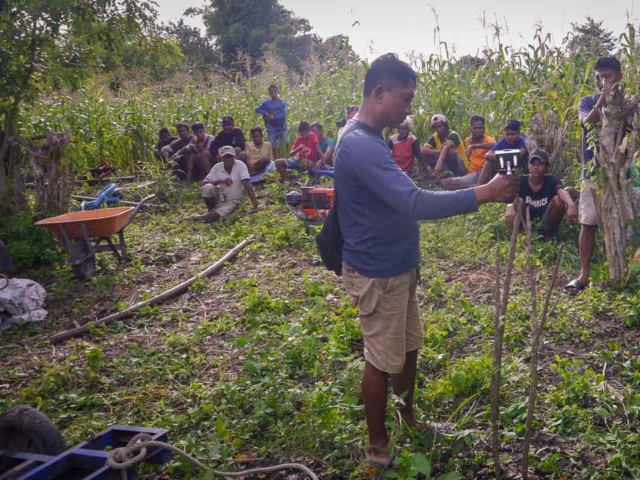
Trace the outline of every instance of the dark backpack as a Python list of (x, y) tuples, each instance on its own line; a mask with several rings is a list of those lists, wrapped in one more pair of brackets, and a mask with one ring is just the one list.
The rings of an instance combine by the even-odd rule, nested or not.
[[(322, 229), (315, 239), (323, 263), (328, 270), (335, 272), (337, 276), (342, 276), (342, 252), (344, 241), (342, 236), (338, 216), (337, 207), (338, 195), (334, 195), (334, 203), (323, 223)], [(348, 135), (359, 128), (357, 123), (346, 128), (339, 140), (334, 153), (334, 161), (337, 161), (339, 147), (342, 140)]]

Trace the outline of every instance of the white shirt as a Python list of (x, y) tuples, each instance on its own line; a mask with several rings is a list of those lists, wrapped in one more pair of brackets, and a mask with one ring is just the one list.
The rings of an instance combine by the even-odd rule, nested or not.
[(211, 182), (224, 180), (230, 178), (234, 183), (230, 186), (219, 184), (226, 201), (228, 202), (239, 203), (244, 187), (241, 182), (244, 180), (249, 180), (250, 176), (246, 165), (241, 161), (235, 160), (231, 173), (227, 173), (224, 167), (224, 162), (222, 161), (213, 166), (213, 167), (205, 179), (205, 181)]

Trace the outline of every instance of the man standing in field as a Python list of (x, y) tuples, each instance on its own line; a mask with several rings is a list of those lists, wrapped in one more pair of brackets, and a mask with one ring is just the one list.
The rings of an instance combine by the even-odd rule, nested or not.
[(263, 102), (255, 111), (257, 113), (263, 116), (268, 137), (268, 140), (272, 145), (276, 151), (280, 144), (286, 144), (285, 135), (287, 130), (286, 117), (286, 104), (279, 96), (279, 90), (278, 86), (274, 84), (269, 86), (268, 90), (270, 99)]
[(411, 103), (415, 95), (417, 76), (410, 66), (393, 54), (387, 54), (373, 61), (365, 77), (362, 106), (358, 114), (346, 124), (335, 155), (335, 183), (338, 215), (343, 239), (343, 280), (346, 291), (358, 306), (365, 351), (365, 365), (362, 386), (369, 437), (366, 459), (384, 465), (390, 464), (389, 437), (385, 427), (388, 379), (391, 374), (394, 393), (405, 400), (400, 410), (405, 422), (411, 427), (418, 426), (412, 410), (418, 352), (422, 345), (423, 331), (416, 291), (420, 259), (419, 244), (419, 220), (442, 218), (476, 211), (480, 204), (488, 202), (510, 202), (515, 198), (518, 188), (518, 176), (497, 176), (485, 186), (453, 192), (432, 192), (420, 189), (397, 166), (382, 135), (383, 128), (396, 128), (411, 112)]
[(465, 148), (465, 152), (469, 160), (469, 174), (456, 178), (455, 177), (445, 178), (441, 179), (441, 185), (451, 190), (467, 188), (477, 184), (483, 167), (485, 163), (485, 155), (496, 143), (495, 139), (485, 133), (485, 120), (482, 116), (474, 115), (470, 119), (471, 136), (466, 138), (464, 144)]
[[(580, 192), (579, 209), (579, 220), (581, 224), (581, 229), (579, 237), (579, 249), (581, 265), (580, 275), (565, 286), (565, 290), (575, 295), (585, 289), (588, 284), (591, 260), (595, 243), (595, 237), (598, 226), (597, 209), (597, 199), (596, 187), (589, 177), (588, 167), (594, 156), (594, 149), (590, 146), (587, 138), (588, 132), (601, 123), (604, 116), (603, 111), (606, 106), (606, 96), (600, 93), (583, 97), (579, 102), (578, 111), (582, 129), (582, 187)], [(602, 90), (604, 86), (613, 86), (622, 80), (621, 64), (615, 57), (603, 57), (598, 59), (594, 65), (598, 90)], [(596, 162), (595, 167), (600, 167)]]

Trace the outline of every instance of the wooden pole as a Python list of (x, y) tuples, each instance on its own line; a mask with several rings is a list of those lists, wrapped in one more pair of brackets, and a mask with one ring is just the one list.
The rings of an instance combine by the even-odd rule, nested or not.
[(70, 330), (64, 331), (54, 335), (50, 338), (50, 342), (54, 344), (64, 341), (68, 339), (88, 333), (91, 327), (103, 324), (108, 324), (129, 317), (143, 307), (150, 305), (155, 305), (163, 302), (177, 295), (187, 291), (190, 285), (194, 283), (200, 278), (208, 277), (220, 270), (224, 265), (224, 263), (232, 259), (252, 241), (248, 239), (245, 239), (228, 252), (220, 259), (199, 274), (163, 293), (152, 298), (134, 305), (122, 311)]

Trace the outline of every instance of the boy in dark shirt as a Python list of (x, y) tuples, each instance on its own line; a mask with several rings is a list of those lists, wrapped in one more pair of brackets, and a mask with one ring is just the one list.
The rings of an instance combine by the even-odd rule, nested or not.
[(169, 145), (178, 139), (177, 137), (173, 136), (170, 132), (168, 128), (162, 128), (159, 132), (159, 140), (156, 149), (154, 150), (154, 154), (157, 159), (160, 160), (162, 159), (161, 151), (163, 147)]
[(567, 222), (570, 227), (577, 222), (578, 213), (571, 194), (577, 197), (577, 192), (572, 189), (571, 193), (563, 188), (562, 182), (556, 175), (546, 175), (549, 164), (548, 154), (543, 149), (535, 149), (529, 159), (529, 168), (530, 174), (521, 176), (518, 197), (514, 203), (507, 206), (506, 218), (509, 228), (513, 229), (517, 210), (521, 210), (525, 219), (524, 208), (529, 208), (531, 221), (541, 223), (541, 232), (546, 240), (557, 232), (557, 228), (566, 210), (567, 216)]
[(525, 138), (520, 135), (521, 122), (511, 119), (505, 125), (503, 131), (503, 138), (496, 143), (485, 156), (485, 164), (482, 169), (480, 176), (478, 180), (478, 185), (486, 184), (498, 171), (498, 167), (496, 159), (496, 151), (501, 150), (516, 149), (520, 150), (520, 155), (526, 163), (528, 154)]
[(263, 116), (269, 140), (276, 152), (279, 144), (286, 144), (285, 135), (287, 131), (287, 125), (286, 120), (287, 108), (285, 103), (279, 96), (279, 90), (278, 86), (274, 84), (269, 86), (268, 90), (270, 98), (262, 103), (259, 107), (256, 108), (255, 112)]
[(227, 115), (222, 117), (222, 131), (217, 134), (210, 148), (211, 155), (214, 157), (216, 163), (220, 161), (219, 149), (225, 146), (233, 146), (236, 152), (236, 158), (238, 158), (245, 148), (246, 142), (245, 137), (241, 129), (235, 127), (233, 118)]

